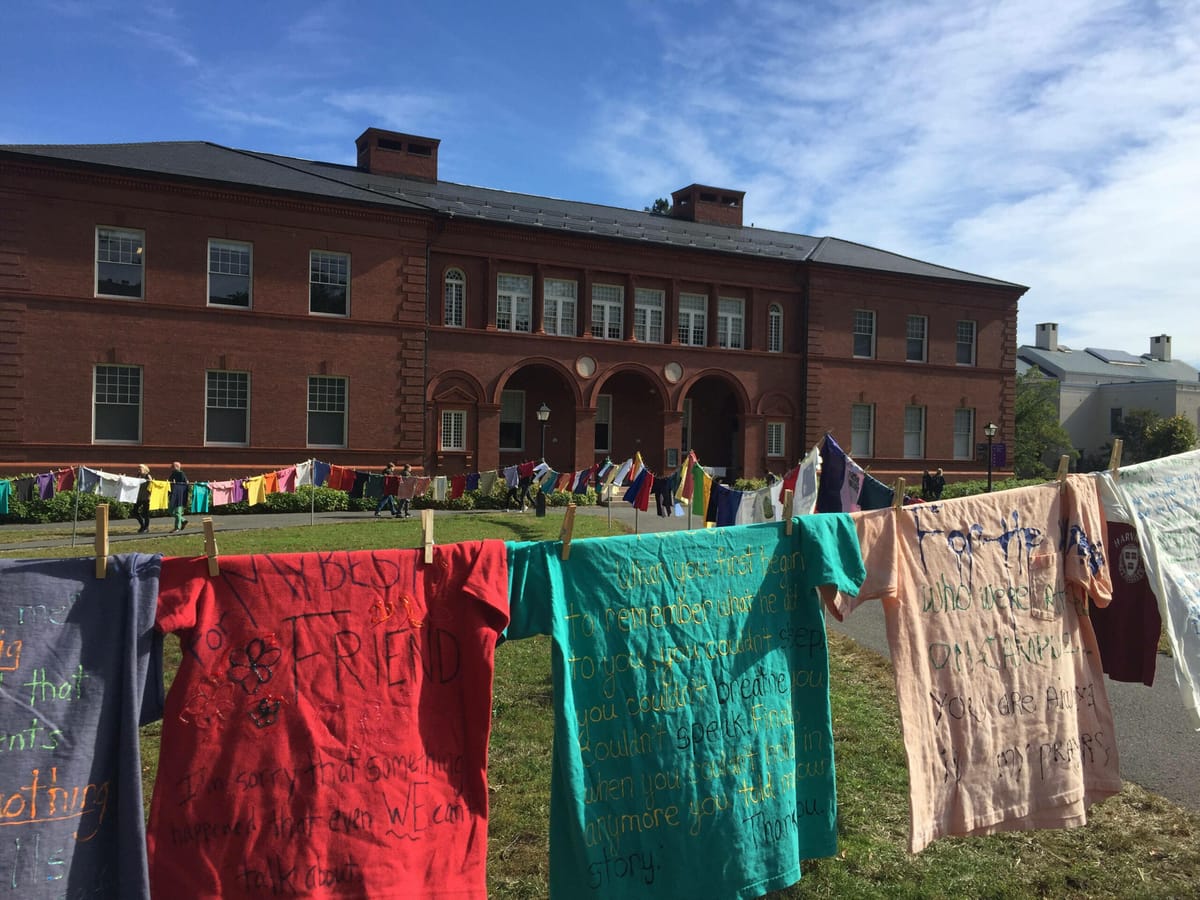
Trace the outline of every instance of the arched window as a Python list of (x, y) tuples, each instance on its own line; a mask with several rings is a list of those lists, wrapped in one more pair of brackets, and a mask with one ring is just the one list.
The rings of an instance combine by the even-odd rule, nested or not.
[(452, 268), (445, 273), (445, 290), (444, 325), (454, 327), (463, 327), (465, 323), (465, 275), (460, 269)]
[(778, 353), (783, 351), (783, 315), (781, 307), (777, 304), (771, 304), (768, 309), (768, 351)]

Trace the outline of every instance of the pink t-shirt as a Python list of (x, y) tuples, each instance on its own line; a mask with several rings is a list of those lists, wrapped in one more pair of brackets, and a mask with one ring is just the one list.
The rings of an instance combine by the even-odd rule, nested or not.
[(884, 605), (910, 777), (910, 850), (916, 853), (940, 836), (1084, 825), (1088, 806), (1121, 790), (1113, 722), (1094, 633), (1087, 615), (1088, 597), (1102, 607), (1110, 601), (1111, 581), (1105, 557), (1105, 525), (1093, 478), (1070, 475), (1063, 488), (1056, 483), (915, 506), (854, 514), (868, 574), (857, 598), (830, 597), (830, 608), (838, 618), (865, 600), (880, 599)]

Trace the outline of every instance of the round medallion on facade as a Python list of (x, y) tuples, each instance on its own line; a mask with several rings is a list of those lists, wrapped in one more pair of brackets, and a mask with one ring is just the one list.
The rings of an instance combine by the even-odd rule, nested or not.
[(575, 367), (578, 374), (584, 378), (590, 378), (594, 373), (596, 369), (596, 362), (591, 356), (583, 355), (576, 360)]
[(683, 368), (678, 362), (670, 362), (665, 365), (663, 370), (664, 376), (669, 383), (674, 384), (678, 382), (682, 377), (683, 373)]

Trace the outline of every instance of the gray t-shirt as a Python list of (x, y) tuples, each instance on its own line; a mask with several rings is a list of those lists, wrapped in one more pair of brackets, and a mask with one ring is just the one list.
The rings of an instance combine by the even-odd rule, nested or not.
[(0, 827), (0, 864), (0, 884), (21, 898), (149, 898), (138, 726), (162, 718), (162, 638), (154, 627), (161, 556), (132, 554), (110, 557), (105, 579), (96, 579), (93, 559), (0, 560)]

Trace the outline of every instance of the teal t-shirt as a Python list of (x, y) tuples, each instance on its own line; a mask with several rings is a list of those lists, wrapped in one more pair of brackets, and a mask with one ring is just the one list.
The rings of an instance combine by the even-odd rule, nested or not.
[(550, 892), (560, 898), (756, 897), (799, 880), (801, 860), (836, 853), (836, 800), (825, 625), (816, 585), (830, 584), (854, 594), (865, 576), (858, 541), (849, 515), (835, 514), (799, 518), (790, 537), (781, 523), (576, 541), (564, 562), (559, 542), (509, 544), (511, 639), (546, 633), (552, 637), (555, 720), (550, 827)]

